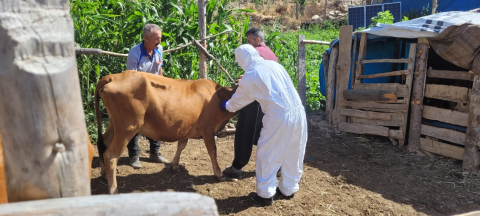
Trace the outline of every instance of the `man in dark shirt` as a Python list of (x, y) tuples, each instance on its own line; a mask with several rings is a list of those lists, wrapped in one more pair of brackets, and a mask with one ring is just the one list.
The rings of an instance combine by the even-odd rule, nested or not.
[[(242, 168), (247, 164), (251, 156), (253, 145), (257, 144), (260, 136), (260, 132), (263, 126), (262, 121), (264, 115), (258, 102), (254, 101), (239, 111), (239, 115), (236, 127), (234, 146), (234, 160), (231, 166), (225, 169), (224, 173), (231, 178), (241, 179), (243, 176)], [(253, 46), (264, 59), (274, 61), (278, 63), (278, 59), (274, 53), (264, 44), (264, 33), (259, 28), (253, 27), (248, 30), (245, 35), (249, 44)], [(242, 75), (239, 79), (241, 79)]]

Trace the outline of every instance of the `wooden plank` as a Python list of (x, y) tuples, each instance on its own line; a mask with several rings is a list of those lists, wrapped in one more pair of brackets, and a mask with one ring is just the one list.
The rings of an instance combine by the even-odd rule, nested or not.
[(415, 74), (415, 78), (411, 102), (411, 108), (409, 138), (409, 142), (408, 149), (412, 151), (416, 151), (420, 150), (420, 133), (422, 114), (422, 108), (426, 76), (429, 45), (425, 43), (420, 43), (422, 42), (419, 38), (418, 50), (417, 53)]
[(325, 41), (308, 40), (307, 40), (304, 39), (302, 40), (298, 43), (307, 44), (313, 44), (326, 45), (330, 45), (331, 42)]
[(404, 85), (397, 83), (368, 83), (370, 84), (363, 83), (359, 83), (355, 85), (355, 89), (359, 89), (376, 90), (385, 90), (394, 91), (398, 98), (399, 97), (404, 97), (408, 96), (409, 89), (408, 89), (406, 85)]
[(459, 71), (439, 70), (435, 70), (431, 68), (429, 68), (427, 73), (427, 77), (437, 78), (448, 79), (462, 80), (473, 81), (474, 77), (474, 74), (472, 74), (467, 71)]
[(351, 56), (352, 40), (353, 26), (349, 25), (350, 26), (340, 26), (339, 57), (337, 64), (336, 75), (337, 75), (336, 80), (337, 85), (336, 92), (336, 99), (334, 112), (333, 117), (334, 121), (334, 125), (338, 127), (338, 122), (346, 122), (346, 116), (340, 114), (340, 109), (341, 107), (340, 102), (345, 101), (343, 94), (344, 91), (348, 89), (351, 61)]
[(385, 109), (392, 110), (404, 110), (405, 108), (404, 104), (395, 104), (381, 103), (366, 101), (345, 101), (340, 103), (340, 105), (343, 107), (352, 107), (356, 109), (367, 108)]
[[(367, 63), (408, 63), (412, 62), (408, 59), (376, 59), (372, 60), (364, 60), (360, 63), (366, 64)], [(357, 64), (359, 64), (358, 62)]]
[(401, 126), (405, 124), (404, 119), (404, 115), (406, 114), (392, 113), (392, 119), (390, 120), (375, 120), (362, 118), (356, 117), (352, 117), (352, 123), (355, 123), (365, 125), (387, 126)]
[(470, 105), (468, 117), (467, 131), (466, 136), (467, 136), (465, 144), (465, 152), (463, 166), (464, 169), (477, 169), (480, 165), (480, 156), (478, 152), (479, 147), (480, 143), (480, 125), (479, 121), (480, 105), (480, 75), (475, 75), (473, 83), (472, 93), (470, 99)]
[(463, 160), (464, 156), (465, 149), (464, 148), (448, 144), (439, 142), (438, 141), (430, 140), (424, 138), (420, 138), (420, 147), (422, 150), (441, 155), (445, 156), (459, 160)]
[[(206, 36), (206, 7), (205, 0), (198, 0), (198, 13), (199, 33), (200, 39), (205, 38)], [(199, 77), (202, 79), (207, 79), (207, 57), (204, 53), (200, 52), (199, 57)], [(204, 41), (201, 41), (201, 45), (206, 49), (207, 49), (207, 45), (206, 40), (202, 40)]]
[(351, 89), (354, 89), (354, 82), (356, 66), (355, 61), (356, 63), (357, 45), (358, 37), (358, 33), (354, 33), (354, 41), (352, 55), (352, 64), (351, 75), (350, 73), (351, 78), (350, 83)]
[(61, 197), (88, 196), (90, 192), (87, 134), (80, 89), (74, 45), (74, 34), (68, 1), (49, 0), (31, 1), (3, 0), (1, 4), (5, 10), (0, 10), (0, 26), (1, 32), (0, 43), (4, 51), (0, 52), (1, 65), (0, 80), (0, 120), (4, 159), (8, 198), (10, 202)]
[(385, 77), (394, 76), (403, 75), (407, 73), (407, 70), (401, 70), (399, 71), (395, 71), (382, 73), (367, 75), (362, 75), (356, 78), (357, 79), (372, 78)]
[(393, 91), (383, 90), (369, 90), (359, 89), (357, 90), (345, 90), (343, 93), (344, 98), (352, 100), (371, 101), (394, 102), (398, 101), (397, 100), (397, 97)]
[(443, 128), (439, 128), (427, 125), (422, 124), (421, 127), (421, 134), (428, 136), (437, 138), (443, 140), (462, 145), (465, 145), (466, 135), (465, 133)]
[(20, 216), (27, 215), (127, 215), (131, 216), (156, 215), (218, 215), (218, 211), (214, 199), (206, 196), (195, 193), (179, 192), (151, 192), (149, 193), (137, 193), (113, 195), (100, 195), (80, 197), (41, 200), (12, 203), (4, 205), (0, 205), (0, 215)]
[(298, 35), (298, 74), (297, 72), (298, 76), (297, 90), (303, 105), (305, 109), (306, 107), (306, 81), (305, 72), (306, 70), (305, 55), (306, 50), (305, 49), (305, 44), (300, 42), (305, 39), (305, 35)]
[(327, 86), (326, 84), (327, 89), (326, 94), (327, 92), (326, 101), (326, 118), (328, 123), (332, 125), (333, 124), (333, 120), (334, 98), (335, 87), (336, 77), (336, 67), (338, 56), (338, 46), (336, 46), (332, 48), (330, 56), (330, 60), (329, 64), (328, 75)]
[[(362, 33), (361, 36), (360, 45), (358, 55), (358, 59), (356, 66), (357, 66), (356, 68), (355, 77), (359, 77), (359, 76), (363, 75), (364, 68), (364, 64), (362, 63), (364, 60), (366, 55), (367, 43), (367, 33)], [(361, 83), (361, 80), (359, 80), (355, 79), (355, 90), (357, 84)], [(359, 65), (358, 62), (360, 62), (361, 63)]]
[(469, 89), (465, 87), (452, 86), (444, 85), (430, 84), (426, 84), (425, 93), (425, 97), (439, 99), (443, 100), (456, 102), (461, 103), (468, 103)]
[(350, 109), (341, 109), (341, 114), (343, 115), (356, 117), (369, 119), (376, 120), (385, 120), (387, 121), (392, 119), (392, 114), (390, 113), (385, 113), (373, 112), (365, 111)]
[[(405, 104), (406, 114), (404, 117), (404, 120), (405, 124), (399, 128), (403, 132), (406, 137), (407, 132), (407, 125), (409, 114), (409, 103), (412, 91), (413, 76), (413, 72), (415, 67), (414, 61), (416, 57), (416, 54), (417, 44), (412, 43), (410, 46), (409, 53), (409, 57), (410, 63), (408, 64), (406, 76), (405, 85), (408, 90), (408, 92), (404, 99), (408, 102)], [(399, 141), (399, 146), (403, 146), (405, 143), (405, 139), (401, 140), (403, 141)]]
[(440, 121), (443, 122), (456, 125), (465, 126), (465, 128), (468, 124), (468, 116), (470, 116), (466, 113), (439, 108), (430, 106), (423, 106), (423, 118)]
[(390, 137), (396, 139), (402, 139), (403, 135), (402, 131), (396, 130), (390, 130), (389, 128), (380, 126), (365, 125), (352, 123), (343, 122), (339, 122), (339, 130), (342, 131), (352, 133), (360, 134), (377, 135), (386, 137)]

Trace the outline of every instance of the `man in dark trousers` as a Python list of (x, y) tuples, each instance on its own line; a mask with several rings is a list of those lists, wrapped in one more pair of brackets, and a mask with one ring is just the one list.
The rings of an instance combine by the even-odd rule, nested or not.
[[(254, 101), (239, 111), (239, 115), (236, 127), (234, 146), (234, 159), (231, 166), (224, 170), (224, 174), (232, 178), (242, 179), (243, 175), (242, 168), (247, 164), (251, 156), (253, 145), (257, 145), (260, 136), (260, 132), (263, 126), (262, 119), (264, 115), (258, 102)], [(264, 44), (264, 33), (258, 28), (254, 27), (249, 29), (246, 33), (248, 43), (253, 46), (264, 59), (274, 61), (278, 63), (278, 59), (274, 53)]]

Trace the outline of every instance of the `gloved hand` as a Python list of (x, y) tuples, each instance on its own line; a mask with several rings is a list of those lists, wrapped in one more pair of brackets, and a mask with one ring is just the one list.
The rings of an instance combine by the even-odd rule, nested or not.
[(226, 100), (222, 102), (221, 107), (222, 110), (225, 111), (227, 110), (226, 107), (227, 100)]

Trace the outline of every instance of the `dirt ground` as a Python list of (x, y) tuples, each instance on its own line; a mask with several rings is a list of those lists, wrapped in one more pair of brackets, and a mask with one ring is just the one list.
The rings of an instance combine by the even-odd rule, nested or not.
[[(170, 172), (171, 164), (160, 164), (149, 162), (148, 144), (144, 138), (140, 141), (142, 168), (137, 170), (129, 166), (126, 150), (119, 162), (117, 179), (120, 193), (139, 193), (155, 191), (172, 191), (197, 193), (214, 198), (220, 215), (364, 215), (449, 215), (468, 212), (480, 209), (480, 171), (465, 172), (460, 161), (426, 153), (422, 154), (411, 153), (402, 147), (394, 146), (389, 139), (338, 132), (321, 120), (319, 115), (309, 114), (309, 134), (304, 164), (304, 173), (301, 180), (300, 189), (292, 200), (278, 200), (270, 207), (261, 207), (246, 196), (255, 190), (255, 162), (253, 157), (244, 169), (246, 178), (219, 183), (215, 180), (210, 160), (202, 139), (191, 139), (179, 160), (183, 171), (175, 174)], [(217, 140), (218, 159), (221, 169), (230, 166), (233, 159), (233, 144), (234, 134), (219, 136)], [(98, 156), (97, 151), (93, 162), (92, 179), (92, 194), (107, 194), (106, 182), (100, 175)], [(169, 160), (173, 159), (176, 149), (176, 143), (162, 143), (161, 153)]]

